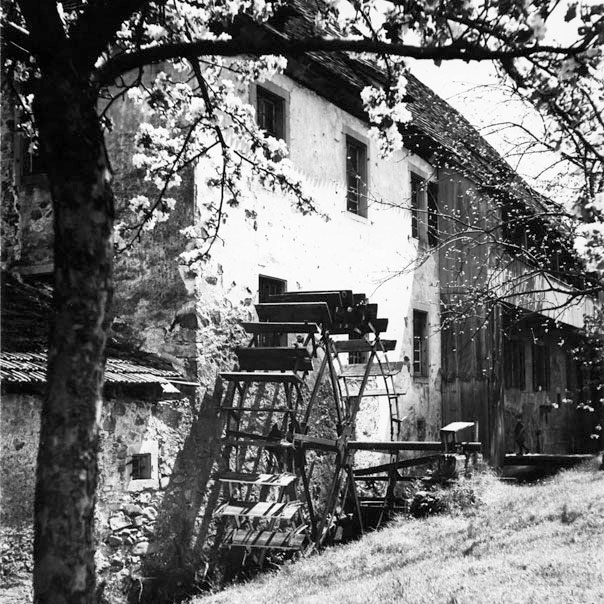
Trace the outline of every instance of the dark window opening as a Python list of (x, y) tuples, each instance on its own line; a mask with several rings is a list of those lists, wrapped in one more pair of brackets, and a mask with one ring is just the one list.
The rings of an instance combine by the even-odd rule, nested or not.
[(424, 184), (423, 180), (417, 174), (411, 173), (411, 234), (413, 238), (419, 239), (419, 214), (421, 207), (421, 200)]
[[(270, 296), (286, 293), (287, 287), (287, 283), (285, 280), (259, 275), (259, 303), (265, 303), (270, 302)], [(258, 337), (258, 346), (268, 347), (275, 346), (287, 346), (287, 334), (270, 334), (260, 334)]]
[(131, 462), (132, 467), (131, 470), (131, 480), (143, 480), (152, 478), (152, 473), (151, 456), (150, 452), (145, 454), (136, 454), (132, 455)]
[(525, 369), (525, 346), (523, 341), (517, 340), (511, 340), (506, 338), (504, 341), (504, 382), (506, 388), (513, 388), (521, 390), (526, 390)]
[(438, 183), (434, 182), (429, 182), (427, 187), (428, 205), (428, 245), (431, 247), (436, 247), (439, 241), (438, 224)]
[(346, 140), (346, 169), (347, 191), (347, 211), (367, 218), (367, 149), (366, 145), (347, 135)]
[(281, 97), (259, 86), (256, 87), (257, 99), (257, 122), (260, 128), (266, 131), (269, 135), (279, 139), (285, 140), (285, 100)]
[(547, 391), (550, 387), (550, 372), (549, 351), (548, 347), (542, 344), (536, 343), (533, 346), (533, 390), (537, 392), (540, 391)]
[(413, 313), (413, 370), (414, 376), (428, 377), (428, 315), (426, 312), (414, 310)]

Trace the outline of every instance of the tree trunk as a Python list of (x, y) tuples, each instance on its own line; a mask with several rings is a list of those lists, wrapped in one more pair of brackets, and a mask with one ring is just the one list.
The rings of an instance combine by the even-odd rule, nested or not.
[(96, 601), (94, 562), (94, 509), (98, 469), (97, 456), (108, 312), (112, 296), (112, 260), (113, 196), (110, 185), (110, 174), (96, 107), (97, 91), (65, 61), (57, 58), (40, 80), (34, 110), (40, 136), (40, 147), (50, 182), (54, 214), (54, 309), (49, 346), (46, 396), (43, 404), (35, 502), (34, 591), (36, 603), (89, 604)]

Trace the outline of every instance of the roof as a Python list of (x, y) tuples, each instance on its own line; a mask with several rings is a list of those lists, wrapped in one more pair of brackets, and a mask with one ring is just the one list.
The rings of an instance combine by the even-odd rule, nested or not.
[[(52, 313), (52, 296), (50, 287), (28, 285), (9, 273), (2, 272), (1, 288), (0, 361), (0, 380), (4, 382), (17, 383), (45, 383), (49, 324)], [(112, 384), (165, 384), (169, 382), (185, 384), (191, 383), (178, 374), (169, 363), (157, 356), (137, 350), (125, 343), (118, 342), (115, 337), (110, 335), (106, 348), (107, 359), (105, 373), (105, 382)]]
[[(502, 193), (508, 193), (530, 207), (552, 203), (531, 188), (461, 114), (409, 72), (407, 79), (408, 106), (412, 116), (411, 123), (403, 127), (404, 146), (420, 155), (428, 146), (431, 162), (443, 167), (453, 164), (468, 178), (480, 186)], [(302, 60), (290, 57), (288, 71), (289, 75), (354, 115), (367, 122), (367, 116), (362, 107), (359, 93), (365, 86), (386, 83), (386, 74), (373, 63), (343, 52), (308, 52)], [(272, 29), (277, 35), (295, 38), (316, 34), (315, 15), (316, 8), (304, 0), (295, 0), (288, 3), (281, 16), (274, 20)]]
[[(47, 359), (47, 352), (11, 352), (1, 351), (0, 356), (0, 379), (5, 382), (22, 383), (41, 383), (45, 382)], [(106, 362), (105, 373), (105, 383), (120, 384), (146, 384), (150, 383), (183, 382), (182, 378), (173, 371), (163, 370), (149, 367), (130, 361), (108, 357)]]

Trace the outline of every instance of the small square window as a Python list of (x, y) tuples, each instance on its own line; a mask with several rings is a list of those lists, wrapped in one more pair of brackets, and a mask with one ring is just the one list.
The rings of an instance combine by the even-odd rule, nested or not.
[(148, 480), (152, 478), (152, 464), (151, 453), (145, 453), (141, 454), (132, 454), (131, 461), (132, 467), (130, 476), (131, 480)]
[(367, 146), (363, 143), (350, 136), (346, 136), (346, 167), (347, 201), (347, 210), (352, 213), (360, 216), (367, 217)]

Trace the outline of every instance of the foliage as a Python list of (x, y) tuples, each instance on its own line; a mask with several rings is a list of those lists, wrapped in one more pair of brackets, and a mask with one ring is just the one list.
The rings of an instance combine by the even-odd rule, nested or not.
[[(568, 138), (584, 152), (578, 165), (585, 179), (577, 198), (579, 213), (587, 218), (582, 247), (596, 270), (601, 270), (602, 211), (596, 196), (602, 188), (600, 83), (595, 79), (601, 68), (604, 33), (604, 3), (594, 3), (581, 11), (573, 0), (455, 0), (447, 3), (424, 0), (297, 1), (263, 0), (98, 0), (64, 1), (9, 0), (2, 7), (3, 75), (14, 84), (24, 113), (30, 113), (40, 152), (47, 168), (55, 218), (55, 323), (49, 349), (48, 395), (45, 399), (39, 460), (36, 521), (36, 600), (41, 601), (93, 602), (92, 524), (97, 467), (95, 462), (104, 352), (111, 301), (114, 202), (108, 158), (102, 153), (103, 129), (111, 128), (111, 105), (127, 95), (145, 107), (149, 119), (139, 129), (133, 163), (158, 192), (154, 197), (137, 195), (117, 224), (117, 247), (129, 246), (144, 230), (165, 219), (175, 204), (169, 192), (179, 185), (179, 172), (204, 157), (214, 163), (208, 184), (217, 188), (217, 198), (204, 200), (207, 213), (196, 231), (186, 232), (197, 244), (184, 258), (193, 265), (206, 260), (228, 210), (241, 205), (252, 222), (257, 216), (242, 202), (251, 179), (287, 193), (303, 214), (315, 209), (288, 159), (284, 144), (258, 129), (252, 109), (238, 94), (249, 82), (285, 69), (284, 58), (310, 52), (353, 53), (363, 62), (369, 59), (384, 72), (384, 86), (369, 86), (361, 97), (382, 151), (386, 156), (401, 144), (400, 129), (409, 118), (405, 93), (406, 57), (440, 61), (455, 59), (496, 61), (516, 83), (518, 90), (552, 117), (553, 144), (566, 151)], [(576, 35), (569, 43), (549, 42), (546, 27), (562, 8)], [(297, 14), (305, 18), (305, 29), (284, 34), (278, 30)], [(152, 73), (151, 65), (162, 65), (160, 73)]]
[[(154, 199), (138, 194), (115, 226), (118, 250), (130, 245), (143, 231), (166, 219), (175, 204), (169, 192), (180, 183), (179, 172), (202, 157), (210, 157), (213, 167), (207, 183), (220, 190), (214, 199), (203, 200), (207, 214), (198, 228), (186, 232), (197, 245), (182, 258), (193, 265), (208, 258), (228, 209), (241, 205), (250, 178), (286, 192), (303, 214), (316, 209), (288, 160), (285, 144), (259, 130), (252, 107), (240, 95), (252, 81), (261, 80), (284, 70), (288, 53), (304, 51), (357, 51), (385, 72), (385, 86), (367, 86), (361, 96), (382, 155), (388, 156), (403, 145), (399, 127), (411, 119), (406, 104), (406, 57), (433, 59), (494, 60), (511, 80), (517, 91), (550, 118), (545, 143), (570, 161), (584, 181), (575, 198), (585, 221), (579, 232), (578, 245), (593, 270), (602, 270), (602, 207), (596, 196), (603, 186), (602, 45), (604, 38), (604, 5), (595, 3), (583, 7), (572, 1), (475, 0), (466, 2), (378, 1), (282, 2), (278, 0), (199, 3), (195, 0), (171, 0), (167, 2), (132, 0), (128, 2), (68, 2), (47, 9), (62, 37), (80, 49), (78, 63), (103, 102), (98, 117), (106, 127), (111, 127), (110, 110), (113, 102), (126, 94), (147, 108), (149, 121), (140, 127), (132, 162), (158, 190)], [(6, 39), (5, 68), (21, 83), (23, 107), (27, 110), (48, 58), (35, 29), (37, 10), (34, 2), (9, 3), (4, 16)], [(273, 37), (253, 26), (297, 11), (313, 25), (306, 38)], [(563, 19), (574, 35), (560, 43), (549, 35), (548, 27)], [(165, 69), (155, 76), (149, 74), (150, 64), (163, 64)], [(252, 209), (245, 214), (256, 220)]]

